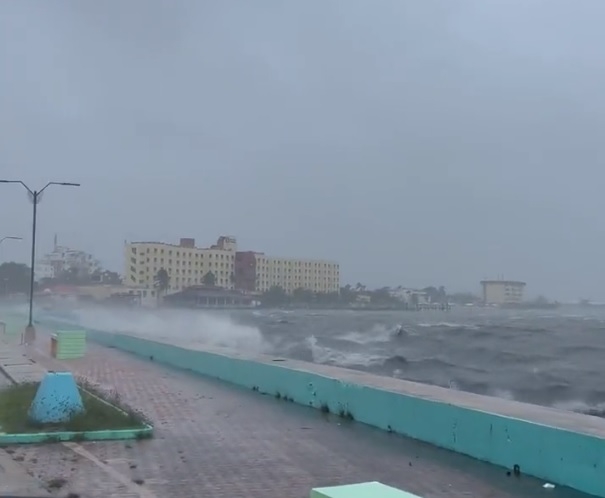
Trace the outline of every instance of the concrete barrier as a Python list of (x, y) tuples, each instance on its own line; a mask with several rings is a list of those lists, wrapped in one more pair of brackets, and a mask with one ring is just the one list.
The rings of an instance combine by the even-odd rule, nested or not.
[(375, 498), (421, 498), (416, 495), (388, 486), (378, 482), (368, 482), (356, 484), (311, 489), (310, 498), (366, 498), (370, 497)]
[[(130, 335), (88, 330), (89, 340), (172, 366), (294, 401), (299, 404), (333, 412), (369, 425), (423, 441), (519, 472), (605, 498), (605, 423), (604, 419), (496, 398), (472, 394), (334, 367), (262, 355), (251, 355), (220, 348), (194, 349), (176, 341), (169, 344)], [(46, 323), (64, 329), (66, 324)]]

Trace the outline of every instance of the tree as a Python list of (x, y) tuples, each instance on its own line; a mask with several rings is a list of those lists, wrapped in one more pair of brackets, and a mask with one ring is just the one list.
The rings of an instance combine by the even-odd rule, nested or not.
[(354, 303), (356, 300), (358, 293), (357, 291), (353, 290), (351, 285), (349, 283), (340, 289), (340, 299), (343, 303), (347, 304)]
[(0, 294), (6, 295), (12, 293), (28, 293), (30, 284), (30, 269), (27, 265), (13, 262), (0, 264)]
[(355, 287), (355, 291), (359, 293), (360, 292), (365, 292), (366, 288), (366, 286), (359, 282), (358, 282)]
[(444, 286), (440, 286), (438, 290), (438, 291), (440, 298), (440, 302), (442, 302), (442, 303), (447, 301), (447, 294), (446, 290)]
[(58, 283), (66, 285), (75, 285), (81, 283), (80, 273), (78, 268), (74, 266), (62, 271), (57, 275), (56, 280)]
[(447, 296), (446, 292), (445, 287), (441, 286), (437, 288), (433, 286), (430, 286), (423, 289), (426, 294), (430, 303), (443, 303), (447, 301)]
[(452, 303), (464, 305), (468, 304), (472, 304), (480, 301), (480, 298), (469, 292), (459, 292), (448, 295), (448, 301)]
[(204, 275), (202, 279), (202, 283), (206, 286), (210, 287), (214, 287), (216, 284), (216, 278), (214, 274), (210, 271)]
[(313, 292), (304, 288), (300, 287), (295, 289), (292, 294), (292, 297), (294, 301), (308, 304), (314, 301), (315, 296)]
[(329, 293), (322, 292), (313, 293), (313, 298), (315, 302), (323, 306), (329, 306), (338, 305), (340, 302), (340, 296), (338, 292), (327, 292)]
[(371, 292), (370, 297), (372, 304), (380, 304), (385, 305), (392, 304), (398, 301), (392, 297), (390, 291), (390, 287), (384, 287)]
[(411, 305), (415, 307), (417, 307), (419, 304), (419, 298), (417, 293), (413, 293), (411, 296)]
[(278, 306), (283, 306), (289, 303), (290, 300), (289, 297), (283, 288), (279, 286), (273, 286), (261, 296), (261, 301), (262, 305), (267, 307)]
[(168, 272), (162, 267), (157, 273), (154, 280), (154, 285), (156, 289), (158, 301), (159, 301), (161, 294), (165, 294), (169, 287), (170, 279)]
[(90, 282), (93, 283), (107, 284), (114, 285), (118, 285), (122, 283), (122, 281), (118, 273), (108, 270), (95, 270), (90, 276)]

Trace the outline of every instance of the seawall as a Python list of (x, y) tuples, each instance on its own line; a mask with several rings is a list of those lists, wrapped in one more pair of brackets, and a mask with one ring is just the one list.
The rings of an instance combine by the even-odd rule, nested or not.
[[(338, 413), (374, 427), (397, 433), (513, 470), (518, 466), (519, 472), (605, 498), (605, 419), (490, 397), (477, 395), (340, 368), (262, 355), (253, 355), (220, 348), (193, 348), (177, 341), (171, 344), (125, 334), (88, 330), (89, 340), (171, 366), (191, 371), (264, 393), (283, 397), (303, 405)], [(67, 329), (71, 326), (44, 320), (47, 327)]]

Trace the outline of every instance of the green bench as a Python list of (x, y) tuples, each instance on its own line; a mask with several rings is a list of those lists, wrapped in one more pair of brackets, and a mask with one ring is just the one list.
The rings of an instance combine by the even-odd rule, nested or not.
[(311, 489), (310, 498), (421, 498), (416, 495), (376, 482), (368, 482), (364, 483), (320, 488)]
[(86, 352), (86, 331), (81, 331), (70, 330), (68, 331), (58, 331), (51, 336), (51, 356), (59, 360), (64, 360), (82, 358)]

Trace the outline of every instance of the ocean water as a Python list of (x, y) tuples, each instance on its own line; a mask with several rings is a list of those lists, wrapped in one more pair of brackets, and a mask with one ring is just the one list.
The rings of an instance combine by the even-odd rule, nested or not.
[[(327, 312), (258, 313), (253, 320), (241, 317), (248, 324), (255, 323), (275, 351), (289, 357), (367, 371), (377, 374), (564, 409), (605, 416), (605, 310), (560, 309), (555, 311), (508, 311), (489, 309), (460, 308), (449, 312)], [(404, 331), (400, 337), (393, 334), (398, 323), (403, 325)]]
[[(82, 309), (72, 312), (70, 320), (83, 326), (104, 330), (125, 332), (167, 340), (171, 338), (197, 343), (225, 346), (248, 351), (261, 352), (308, 361), (367, 371), (377, 374), (586, 413), (605, 417), (605, 309), (562, 308), (555, 310), (527, 311), (506, 311), (494, 309), (457, 308), (449, 312), (434, 311), (418, 312), (301, 311), (260, 310), (232, 312), (189, 311), (173, 310), (145, 311)], [(405, 329), (399, 337), (393, 334), (399, 324)]]

